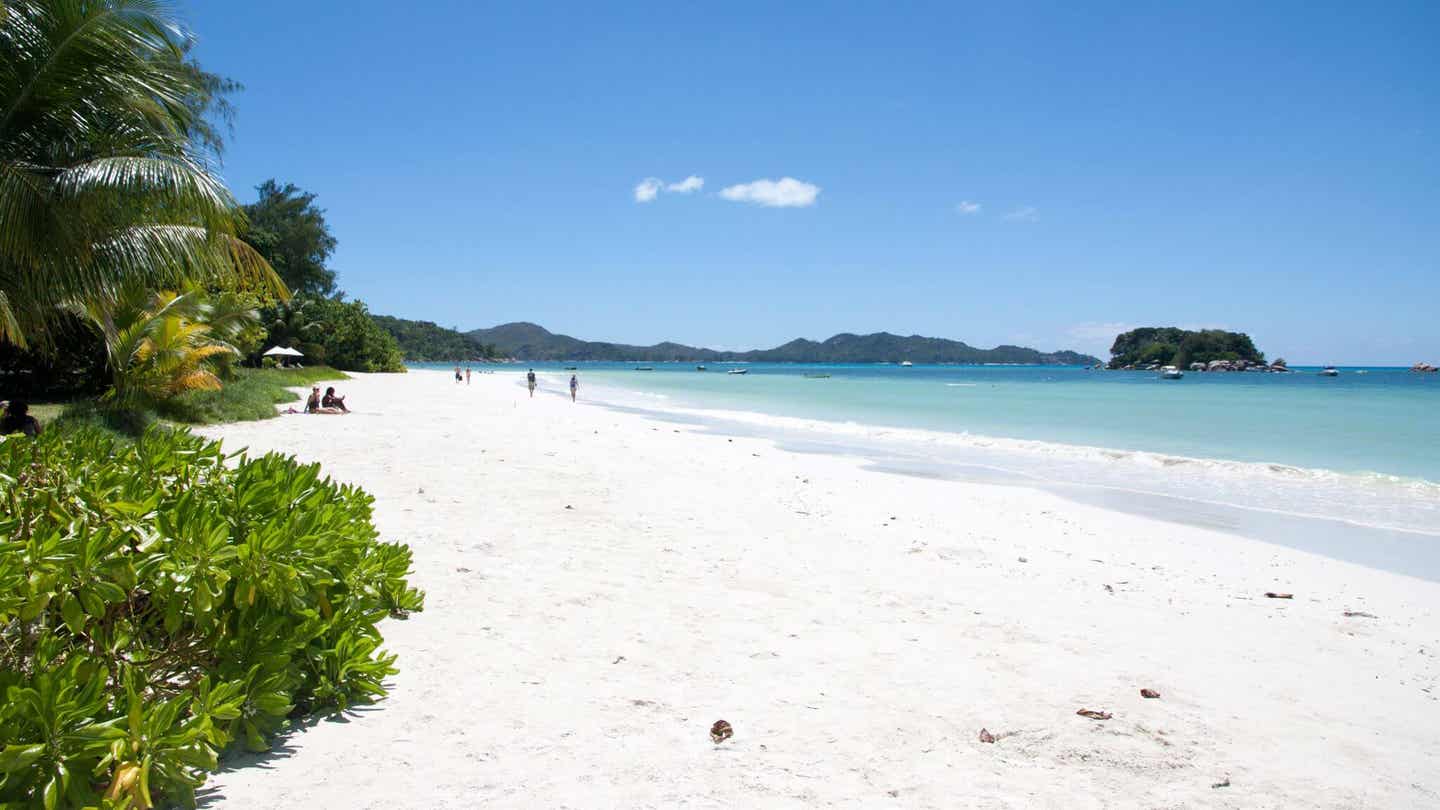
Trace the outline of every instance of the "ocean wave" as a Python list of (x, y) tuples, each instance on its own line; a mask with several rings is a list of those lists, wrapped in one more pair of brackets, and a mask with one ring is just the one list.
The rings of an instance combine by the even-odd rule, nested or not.
[(963, 432), (959, 433), (864, 424), (851, 421), (839, 422), (766, 414), (759, 412), (681, 407), (669, 410), (700, 418), (717, 419), (763, 427), (808, 432), (861, 439), (897, 440), (932, 448), (980, 449), (1016, 452), (1049, 458), (1085, 462), (1121, 463), (1144, 469), (1168, 469), (1181, 468), (1223, 475), (1297, 482), (1345, 482), (1357, 485), (1404, 489), (1417, 496), (1440, 500), (1440, 482), (1379, 472), (1347, 472), (1274, 463), (1184, 456), (1145, 451), (992, 436)]

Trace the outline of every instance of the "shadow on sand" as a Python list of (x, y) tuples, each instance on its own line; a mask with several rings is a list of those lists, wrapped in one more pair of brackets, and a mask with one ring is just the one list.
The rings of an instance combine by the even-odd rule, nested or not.
[[(317, 714), (290, 720), (289, 728), (271, 740), (270, 748), (264, 752), (234, 751), (222, 757), (217, 772), (196, 791), (197, 808), (213, 808), (227, 799), (222, 789), (213, 782), (213, 776), (250, 768), (266, 770), (273, 769), (277, 762), (290, 758), (297, 750), (293, 745), (307, 730), (324, 723), (347, 724), (381, 708), (378, 702), (349, 707), (346, 711)], [(387, 683), (385, 687), (388, 692), (393, 686)]]

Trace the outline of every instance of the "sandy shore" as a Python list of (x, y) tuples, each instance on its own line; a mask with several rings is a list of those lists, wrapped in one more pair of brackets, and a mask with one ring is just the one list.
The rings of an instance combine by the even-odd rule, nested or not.
[[(511, 374), (480, 375), (467, 389), (439, 371), (358, 378), (341, 386), (357, 412), (347, 417), (291, 416), (206, 430), (231, 447), (290, 452), (374, 493), (380, 531), (415, 548), (415, 582), (428, 592), (426, 612), (382, 627), (401, 668), (387, 701), (295, 732), (271, 755), (238, 761), (208, 785), (206, 806), (227, 808), (1034, 807), (1434, 808), (1440, 805), (1440, 586), (1224, 534), (1087, 507), (1032, 490), (941, 481), (866, 471), (857, 459), (785, 453), (762, 441), (705, 434), (548, 395), (530, 400)], [(734, 738), (716, 747), (707, 732), (719, 718), (733, 724)], [(1114, 713), (1108, 722), (1076, 716), (1081, 707)], [(1294, 600), (1265, 599), (1265, 591), (1293, 592)]]

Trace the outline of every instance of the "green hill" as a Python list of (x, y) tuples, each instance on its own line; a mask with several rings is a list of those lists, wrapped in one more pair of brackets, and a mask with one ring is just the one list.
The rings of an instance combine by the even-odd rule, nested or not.
[(744, 362), (896, 362), (907, 360), (917, 363), (1003, 363), (1092, 365), (1099, 362), (1096, 358), (1070, 351), (1047, 353), (1019, 346), (1000, 346), (993, 349), (979, 349), (957, 341), (913, 335), (906, 337), (883, 332), (868, 335), (840, 334), (821, 342), (798, 339), (772, 349), (743, 352), (724, 352), (667, 342), (649, 346), (585, 341), (565, 335), (555, 334), (533, 323), (517, 322), (466, 333), (469, 338), (494, 345), (500, 354), (528, 360), (687, 362), (739, 361)]
[(374, 322), (395, 337), (406, 360), (413, 361), (459, 361), (496, 357), (495, 347), (477, 342), (461, 332), (443, 327), (428, 321), (415, 321), (380, 315), (373, 315)]

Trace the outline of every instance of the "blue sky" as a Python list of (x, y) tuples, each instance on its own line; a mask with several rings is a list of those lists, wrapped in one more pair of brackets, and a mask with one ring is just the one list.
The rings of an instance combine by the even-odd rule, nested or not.
[(1248, 331), (1270, 355), (1311, 362), (1440, 362), (1440, 3), (1133, 3), (605, 4), (329, 1), (182, 4), (205, 66), (246, 84), (223, 174), (244, 202), (270, 176), (317, 193), (337, 237), (341, 287), (379, 312), (468, 328), (526, 319), (581, 338), (647, 343), (666, 339), (721, 348), (768, 347), (792, 338), (882, 330), (1102, 353), (1117, 330), (1133, 325), (1220, 326)]

